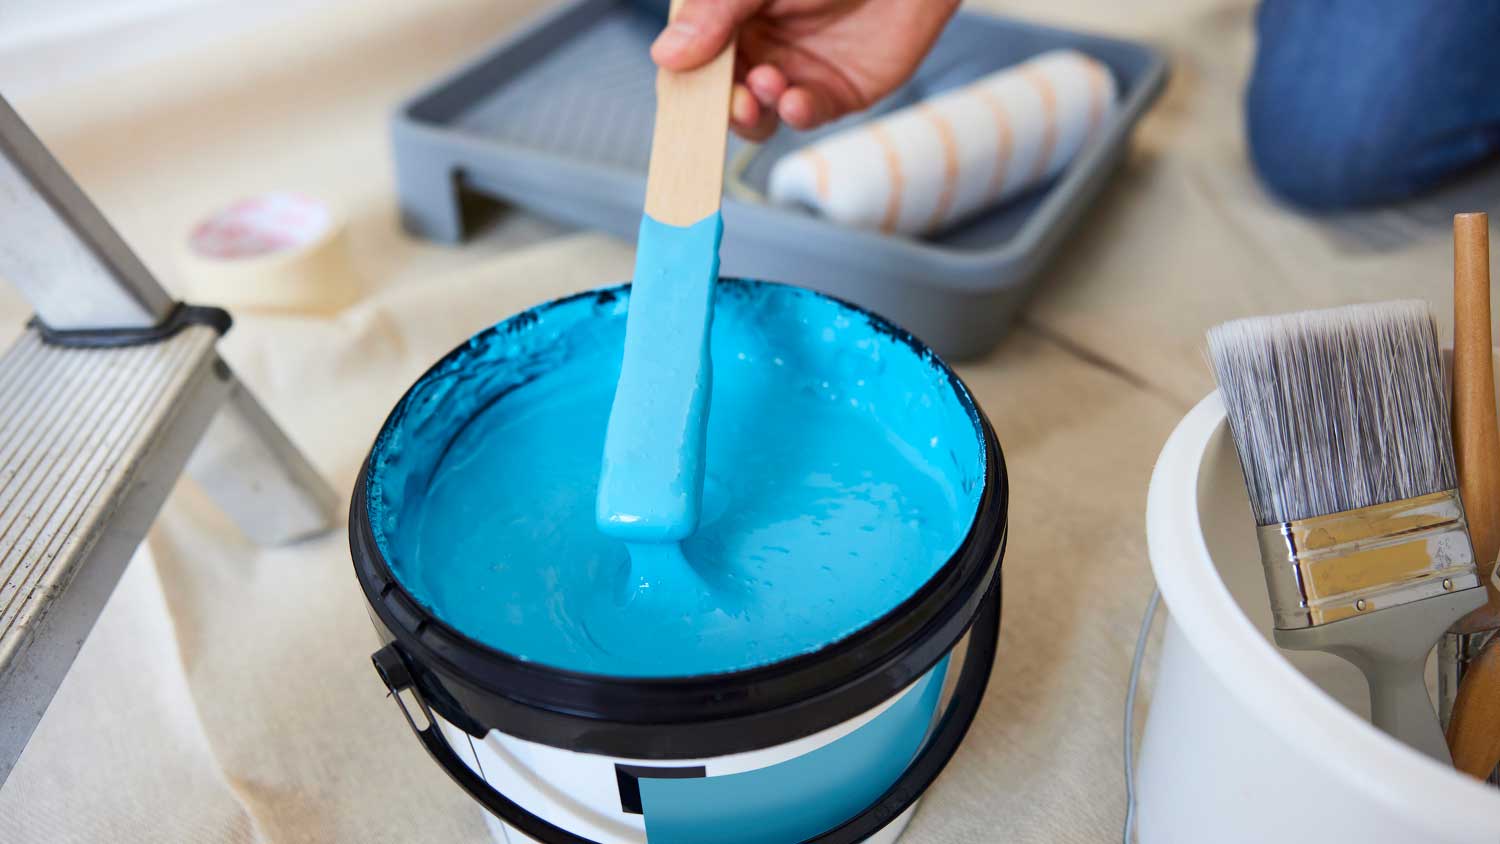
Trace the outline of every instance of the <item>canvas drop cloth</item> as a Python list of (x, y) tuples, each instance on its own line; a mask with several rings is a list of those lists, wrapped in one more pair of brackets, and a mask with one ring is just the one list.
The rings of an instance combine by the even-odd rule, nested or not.
[[(1211, 385), (1200, 351), (1203, 330), (1220, 319), (1273, 310), (1399, 296), (1427, 296), (1442, 315), (1450, 308), (1448, 214), (1496, 195), (1493, 175), (1411, 205), (1329, 220), (1306, 219), (1276, 204), (1255, 184), (1244, 159), (1239, 98), (1251, 54), (1251, 5), (1241, 0), (999, 0), (982, 5), (1043, 21), (1151, 40), (1169, 51), (1175, 72), (1165, 96), (1141, 127), (1133, 155), (1046, 277), (1016, 332), (986, 359), (959, 367), (1000, 433), (1013, 485), (1000, 658), (977, 724), (913, 822), (904, 844), (1111, 841), (1122, 823), (1121, 712), (1131, 648), (1151, 584), (1144, 543), (1144, 496), (1153, 459), (1174, 423)], [(512, 28), (541, 5), (529, 0), (426, 0), (420, 3), (283, 3), (263, 17), (224, 15), (222, 32), (203, 21), (226, 3), (159, 3), (146, 27), (161, 46), (152, 53), (110, 51), (110, 29), (62, 31), (0, 49), (0, 79), (28, 80), (16, 105), (168, 285), (182, 290), (172, 246), (196, 217), (241, 196), (282, 188), (323, 192), (345, 207), (365, 297), (333, 319), (240, 315), (223, 353), (344, 495), (379, 424), (405, 387), (438, 356), (478, 328), (546, 298), (627, 278), (630, 245), (598, 234), (570, 233), (513, 211), (461, 249), (413, 241), (398, 228), (385, 121), (396, 102)], [(181, 484), (121, 584), (0, 796), (0, 840), (21, 844), (85, 842), (485, 842), (481, 813), (426, 758), (368, 665), (375, 641), (339, 530), (324, 538), (272, 551), (249, 546), (191, 482)], [(19, 327), (25, 305), (0, 285), (0, 326)]]

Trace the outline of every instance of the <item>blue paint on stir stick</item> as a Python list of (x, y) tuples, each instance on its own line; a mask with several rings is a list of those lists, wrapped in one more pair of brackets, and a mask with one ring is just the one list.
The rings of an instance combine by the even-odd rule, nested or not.
[[(722, 220), (718, 212), (688, 227), (667, 225), (644, 214), (640, 228), (622, 364), (607, 428), (595, 516), (601, 532), (629, 542), (662, 543), (685, 539), (695, 531), (699, 522), (704, 471), (704, 446), (711, 386), (709, 347), (714, 285), (718, 275)], [(653, 569), (671, 557), (656, 551), (637, 554), (638, 564)], [(654, 571), (642, 574), (659, 582), (688, 572)]]

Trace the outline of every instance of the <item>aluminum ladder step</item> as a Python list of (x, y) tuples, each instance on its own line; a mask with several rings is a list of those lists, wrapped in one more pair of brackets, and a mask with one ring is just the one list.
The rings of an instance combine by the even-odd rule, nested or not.
[(30, 328), (0, 359), (0, 783), (12, 768), (138, 544), (142, 540), (200, 437), (236, 383), (215, 352), (217, 333), (208, 326), (189, 326), (167, 339), (152, 344), (106, 349), (66, 348), (47, 344)]

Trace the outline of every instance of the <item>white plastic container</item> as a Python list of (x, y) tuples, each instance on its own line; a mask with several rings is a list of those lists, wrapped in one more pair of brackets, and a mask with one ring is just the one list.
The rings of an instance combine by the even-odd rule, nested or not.
[(1154, 574), (1170, 613), (1138, 764), (1137, 833), (1144, 844), (1187, 842), (1319, 842), (1492, 844), (1500, 840), (1500, 793), (1395, 741), (1369, 724), (1367, 690), (1360, 672), (1333, 655), (1311, 652), (1283, 652), (1271, 642), (1271, 617), (1248, 498), (1220, 398), (1214, 392), (1183, 419), (1161, 452), (1150, 486), (1147, 513), (1148, 546)]

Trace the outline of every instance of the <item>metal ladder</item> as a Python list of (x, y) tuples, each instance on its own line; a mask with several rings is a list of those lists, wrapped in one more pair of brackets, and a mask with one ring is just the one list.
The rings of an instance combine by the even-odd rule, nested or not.
[(37, 315), (17, 342), (0, 359), (0, 784), (6, 780), (127, 564), (184, 467), (252, 540), (265, 544), (287, 543), (325, 531), (333, 524), (337, 497), (216, 353), (222, 311), (181, 306), (171, 298), (7, 102), (0, 97), (0, 279), (18, 287)]

